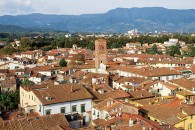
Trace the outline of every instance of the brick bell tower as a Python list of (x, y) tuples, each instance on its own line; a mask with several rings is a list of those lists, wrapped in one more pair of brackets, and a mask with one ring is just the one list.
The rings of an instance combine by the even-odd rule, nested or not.
[(102, 39), (97, 39), (99, 40), (95, 40), (95, 65), (97, 72), (100, 68), (101, 63), (104, 63), (102, 64), (106, 65), (107, 59), (107, 52), (106, 48), (107, 50), (107, 45), (106, 40)]

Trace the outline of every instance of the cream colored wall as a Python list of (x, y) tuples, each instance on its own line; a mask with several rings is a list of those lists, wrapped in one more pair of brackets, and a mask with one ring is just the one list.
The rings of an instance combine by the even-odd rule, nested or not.
[[(195, 130), (195, 115), (193, 115), (192, 119), (191, 116), (187, 116), (186, 118), (182, 120), (178, 123), (174, 125), (176, 128), (183, 127), (184, 129), (185, 130)], [(159, 122), (161, 121), (155, 118), (156, 117), (149, 116), (147, 117), (150, 117), (150, 120)], [(192, 123), (192, 129), (190, 129), (189, 125), (190, 127), (190, 123)]]
[(1, 65), (0, 68), (1, 69), (8, 69), (8, 68), (7, 64), (3, 64), (5, 65)]
[[(176, 128), (181, 127), (182, 127), (186, 130), (194, 130), (195, 128), (195, 115), (193, 115), (191, 119), (191, 116), (186, 117), (185, 120), (179, 123), (174, 125)], [(190, 123), (192, 123), (192, 129), (190, 129)]]
[(32, 54), (33, 55), (29, 54), (30, 55), (26, 54), (22, 54), (21, 57), (26, 57), (30, 59), (34, 59), (34, 55)]
[(92, 69), (81, 69), (81, 71), (88, 72), (90, 72), (95, 73), (96, 71), (96, 69), (94, 68), (90, 68)]
[(38, 112), (39, 113), (37, 109), (37, 105), (41, 103), (40, 102), (33, 92), (32, 91), (28, 91), (24, 90), (21, 86), (20, 89), (20, 104), (22, 108), (24, 108), (26, 113), (29, 113), (30, 111), (30, 109), (34, 109), (34, 112)]

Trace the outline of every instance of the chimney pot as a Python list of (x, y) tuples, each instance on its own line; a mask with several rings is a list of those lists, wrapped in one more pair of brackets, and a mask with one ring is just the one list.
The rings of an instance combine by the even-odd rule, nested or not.
[(96, 89), (95, 85), (91, 86), (93, 87), (93, 91), (96, 91)]
[(73, 92), (73, 88), (71, 84), (71, 90), (70, 88), (71, 94)]
[(133, 121), (130, 117), (129, 122), (129, 126), (133, 126)]

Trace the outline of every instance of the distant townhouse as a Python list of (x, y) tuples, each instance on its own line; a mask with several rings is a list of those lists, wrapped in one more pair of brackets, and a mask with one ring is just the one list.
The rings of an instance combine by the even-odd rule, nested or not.
[(140, 42), (137, 42), (133, 43), (126, 43), (126, 48), (130, 48), (133, 47), (134, 48), (142, 46), (141, 45), (141, 43)]
[(0, 41), (0, 46), (6, 46), (7, 44), (7, 42), (5, 41)]
[(83, 77), (83, 79), (79, 82), (86, 85), (103, 85), (101, 84), (109, 85), (109, 75), (108, 74), (104, 74), (92, 73), (86, 73)]
[(122, 102), (121, 101), (110, 98), (108, 98), (103, 101), (98, 103), (99, 104), (94, 105), (92, 109), (92, 120), (99, 119), (107, 119), (105, 120), (111, 119), (115, 117), (121, 116), (122, 113), (125, 112), (138, 115), (139, 111), (138, 113), (139, 109), (138, 108), (130, 104)]
[(185, 78), (179, 78), (181, 79), (170, 80), (169, 83), (173, 85), (177, 86), (179, 91), (176, 92), (176, 96), (181, 99), (183, 99), (185, 103), (190, 104), (194, 104), (195, 102), (195, 82)]
[(69, 75), (73, 73), (73, 69), (69, 67), (64, 67), (60, 69), (59, 72), (61, 74), (65, 75), (65, 76)]
[(96, 71), (95, 65), (93, 64), (89, 64), (91, 65), (79, 65), (75, 66), (75, 69), (80, 70), (86, 72), (90, 72), (95, 73)]
[(165, 41), (164, 44), (166, 46), (172, 46), (177, 44), (179, 40), (177, 39), (169, 39), (169, 41)]
[(168, 80), (177, 79), (182, 77), (182, 74), (179, 72), (170, 68), (163, 68), (163, 70), (162, 72), (162, 68), (146, 67), (138, 67), (122, 66), (115, 66), (115, 70), (116, 69), (118, 74), (120, 75), (118, 76), (131, 77), (137, 77), (149, 79), (156, 80), (154, 79), (162, 80), (166, 80), (164, 81)]
[(45, 65), (47, 66), (37, 66), (33, 68), (30, 69), (33, 70), (33, 71), (41, 74), (47, 76), (53, 76), (51, 75), (56, 74), (59, 72), (57, 71), (61, 69), (61, 67), (57, 67), (49, 65)]
[(41, 83), (43, 80), (45, 76), (39, 73), (35, 73), (37, 72), (33, 73), (35, 72), (31, 73), (31, 74), (28, 79), (36, 84)]
[(149, 86), (150, 88), (150, 90), (149, 91), (153, 93), (157, 93), (161, 95), (162, 96), (175, 96), (177, 91), (180, 89), (178, 89), (179, 87), (173, 84), (171, 84), (167, 82), (158, 81), (156, 82), (152, 82), (154, 83)]
[(163, 125), (161, 125), (153, 121), (149, 120), (146, 119), (139, 115), (126, 113), (122, 113), (121, 116), (110, 119), (97, 119), (92, 121), (92, 126), (94, 126), (96, 130), (97, 129), (109, 129), (126, 130), (167, 130), (167, 129), (171, 130), (175, 130), (175, 127), (171, 126)]
[(180, 91), (183, 90), (185, 90), (191, 92), (195, 94), (195, 82), (185, 78), (178, 78), (180, 79), (176, 79), (168, 81), (169, 83), (174, 85), (177, 86)]
[(146, 90), (144, 89), (138, 90), (140, 89), (137, 89), (129, 92), (131, 102), (132, 101), (143, 99), (150, 98), (154, 97), (154, 95)]
[(0, 69), (0, 81), (2, 81), (6, 79), (7, 73), (9, 73), (9, 70), (7, 69)]
[(72, 83), (79, 83), (81, 79), (82, 81), (83, 77), (86, 73), (87, 72), (79, 71), (73, 71), (73, 75), (72, 73), (71, 75), (67, 77), (69, 82)]
[(20, 62), (21, 63), (16, 63), (12, 62), (8, 64), (8, 69), (11, 70), (20, 69), (24, 69), (25, 68), (24, 64)]
[(130, 101), (129, 100), (130, 95), (126, 92), (122, 90), (118, 89), (120, 90), (113, 90), (110, 86), (103, 84), (99, 84), (101, 85), (91, 85), (93, 86), (87, 85), (86, 87), (89, 92), (93, 95), (93, 103), (94, 105), (108, 98), (111, 98), (120, 100), (126, 102)]
[(16, 81), (16, 80), (17, 79), (14, 78), (10, 79), (4, 80), (0, 82), (0, 92), (1, 94), (6, 93), (14, 92), (17, 88)]
[(15, 71), (15, 75), (24, 75), (25, 69), (16, 69)]
[(140, 59), (139, 62), (136, 63), (136, 65), (149, 65), (153, 67), (161, 67), (159, 68), (166, 67), (178, 67), (183, 66), (188, 67), (192, 65), (193, 64), (193, 60), (192, 59), (188, 60), (190, 59), (187, 59), (183, 58), (185, 59), (177, 58), (164, 58), (166, 59), (162, 58), (151, 58), (147, 59)]
[(121, 55), (117, 55), (119, 56), (115, 58), (114, 61), (120, 61), (127, 60), (131, 60), (136, 63), (140, 60), (138, 59), (143, 59), (154, 58), (167, 57), (167, 56), (154, 55), (148, 54), (119, 54)]
[(119, 78), (115, 80), (113, 80), (113, 88), (118, 89), (120, 88), (127, 92), (129, 92), (133, 89), (137, 87), (144, 82), (148, 81), (146, 80), (148, 79), (137, 77), (120, 77), (119, 75)]
[(175, 99), (169, 102), (164, 102), (157, 104), (149, 103), (151, 104), (147, 105), (141, 107), (141, 111), (143, 112), (144, 117), (156, 122), (157, 122), (162, 125), (165, 124), (176, 127), (177, 129), (182, 128), (185, 130), (193, 130), (195, 125), (194, 116), (195, 118), (195, 107), (192, 105), (186, 105), (185, 102), (184, 104), (182, 99), (179, 99), (175, 98)]
[(55, 60), (55, 59), (57, 55), (54, 53), (50, 53), (46, 56), (48, 56), (48, 60)]
[(35, 59), (35, 53), (32, 51), (25, 51), (27, 52), (22, 52), (21, 55), (22, 58)]

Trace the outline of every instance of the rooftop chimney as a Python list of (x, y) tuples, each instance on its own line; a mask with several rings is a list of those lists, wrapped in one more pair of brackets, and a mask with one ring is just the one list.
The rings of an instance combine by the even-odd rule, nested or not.
[(109, 100), (108, 102), (107, 100), (107, 106), (111, 105)]
[(133, 126), (133, 121), (130, 117), (129, 122), (129, 126)]
[(113, 98), (110, 103), (112, 104), (110, 105), (112, 105), (114, 101), (113, 102)]
[(70, 88), (71, 86), (70, 92), (73, 93), (73, 88), (71, 84)]
[(92, 87), (94, 92), (95, 90), (96, 92), (96, 88), (94, 84)]

